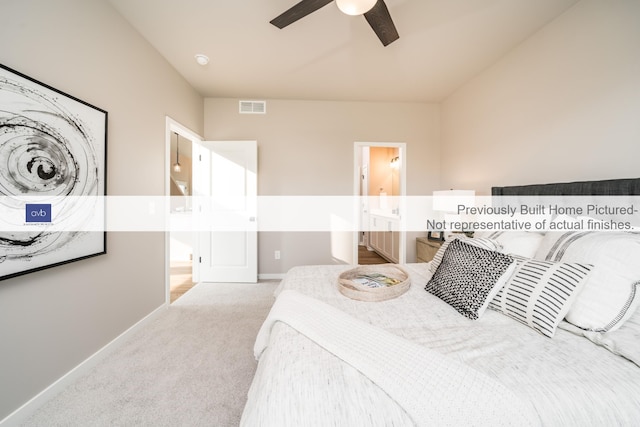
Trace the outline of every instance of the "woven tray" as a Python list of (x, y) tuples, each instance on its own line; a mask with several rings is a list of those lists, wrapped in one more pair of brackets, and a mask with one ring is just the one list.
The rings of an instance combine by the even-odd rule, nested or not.
[[(339, 290), (343, 295), (356, 300), (372, 302), (388, 300), (401, 295), (407, 291), (411, 285), (409, 274), (403, 268), (396, 264), (381, 264), (377, 265), (360, 266), (342, 273), (339, 277)], [(353, 280), (372, 274), (381, 274), (389, 278), (400, 281), (392, 285), (381, 287), (372, 287), (359, 283)]]

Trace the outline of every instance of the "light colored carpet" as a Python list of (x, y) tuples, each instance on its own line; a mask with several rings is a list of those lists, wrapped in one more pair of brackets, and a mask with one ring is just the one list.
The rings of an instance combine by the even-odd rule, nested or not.
[(278, 282), (263, 282), (256, 284), (224, 284), (202, 283), (195, 286), (155, 319), (138, 331), (128, 341), (89, 372), (43, 406), (23, 426), (237, 426), (246, 400), (246, 395), (256, 368), (256, 362), (253, 356), (253, 344), (259, 328), (266, 317), (273, 302), (273, 294)]

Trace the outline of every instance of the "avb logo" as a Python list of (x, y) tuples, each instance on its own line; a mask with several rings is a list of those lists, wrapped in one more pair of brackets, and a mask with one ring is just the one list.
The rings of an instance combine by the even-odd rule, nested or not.
[(52, 221), (51, 214), (51, 204), (26, 204), (26, 223), (49, 223)]

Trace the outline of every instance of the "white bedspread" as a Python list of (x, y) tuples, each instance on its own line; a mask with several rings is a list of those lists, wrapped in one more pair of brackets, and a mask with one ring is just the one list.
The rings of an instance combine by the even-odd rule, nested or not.
[[(300, 267), (291, 270), (281, 285), (280, 291), (292, 289), (321, 300), (367, 324), (371, 324), (465, 365), (496, 381), (532, 406), (545, 426), (634, 426), (640, 419), (640, 369), (634, 364), (580, 337), (560, 329), (551, 340), (499, 313), (489, 311), (478, 321), (467, 320), (446, 304), (423, 289), (429, 277), (428, 264), (412, 264), (407, 266), (412, 278), (412, 287), (407, 293), (395, 299), (378, 303), (360, 302), (346, 298), (337, 291), (337, 276), (351, 266), (328, 266)], [(272, 326), (268, 346), (261, 356), (242, 421), (243, 425), (295, 426), (405, 426), (415, 424), (407, 412), (378, 385), (361, 372), (286, 324), (278, 322)], [(441, 404), (440, 394), (438, 389), (412, 396), (426, 406)], [(469, 387), (467, 382), (452, 376), (448, 386)], [(443, 415), (445, 419), (430, 425), (455, 425), (446, 416), (456, 415), (450, 411)], [(466, 419), (467, 425), (486, 425), (484, 418)], [(473, 406), (471, 401), (462, 400), (459, 404)]]
[[(418, 426), (433, 426), (444, 420), (453, 425), (468, 425), (470, 420), (480, 420), (488, 425), (499, 426), (517, 426), (538, 425), (539, 421), (529, 406), (497, 381), (464, 364), (422, 346), (361, 321), (331, 306), (289, 289), (280, 294), (258, 335), (255, 347), (256, 359), (268, 346), (273, 323), (280, 321), (290, 326), (360, 372), (385, 392), (402, 407)], [(428, 395), (429, 403), (424, 401)]]

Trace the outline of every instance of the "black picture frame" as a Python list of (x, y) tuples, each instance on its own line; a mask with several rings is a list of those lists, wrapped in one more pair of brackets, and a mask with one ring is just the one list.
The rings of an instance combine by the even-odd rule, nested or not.
[(0, 63), (0, 280), (6, 279), (107, 253), (104, 200), (106, 193), (107, 127), (108, 115), (106, 111), (10, 68)]
[(427, 235), (428, 240), (441, 242), (445, 240), (443, 231), (429, 231)]

